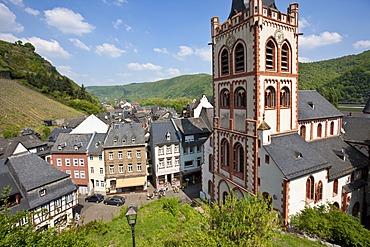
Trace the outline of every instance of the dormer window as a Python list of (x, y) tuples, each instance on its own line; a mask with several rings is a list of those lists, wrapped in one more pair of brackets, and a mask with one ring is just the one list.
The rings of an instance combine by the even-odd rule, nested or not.
[(166, 140), (170, 141), (171, 136), (169, 132), (167, 132), (166, 135)]
[(46, 189), (44, 189), (42, 188), (39, 192), (40, 197), (42, 197), (46, 195), (47, 193)]
[(122, 143), (126, 143), (126, 141), (127, 137), (125, 135), (122, 139)]
[(65, 142), (58, 145), (58, 150), (62, 150), (65, 146), (66, 148), (66, 143)]
[(114, 144), (117, 144), (118, 140), (118, 137), (114, 137), (114, 141), (113, 139)]
[(77, 151), (78, 151), (78, 149), (82, 147), (82, 142), (80, 142), (75, 145), (74, 146), (74, 150)]
[(136, 139), (133, 135), (132, 139), (132, 143), (135, 143)]

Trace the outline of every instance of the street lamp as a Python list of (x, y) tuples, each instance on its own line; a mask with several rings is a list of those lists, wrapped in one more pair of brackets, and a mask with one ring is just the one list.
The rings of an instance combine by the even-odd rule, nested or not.
[(132, 246), (135, 247), (135, 236), (134, 229), (136, 222), (137, 217), (137, 213), (134, 206), (132, 205), (131, 204), (126, 213), (126, 217), (129, 225), (130, 225), (132, 233), (132, 239), (133, 243)]

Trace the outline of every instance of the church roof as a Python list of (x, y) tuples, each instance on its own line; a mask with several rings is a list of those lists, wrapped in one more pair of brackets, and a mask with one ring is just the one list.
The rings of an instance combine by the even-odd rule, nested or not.
[[(242, 0), (233, 0), (231, 10), (228, 19), (230, 19), (235, 15), (240, 12), (245, 12), (245, 11), (248, 7), (249, 3), (248, 2), (250, 1)], [(277, 9), (276, 5), (275, 4), (275, 0), (263, 0), (264, 7), (271, 8)]]
[(343, 114), (337, 109), (327, 100), (315, 90), (298, 90), (298, 120), (300, 121), (307, 120), (318, 119), (343, 116)]
[(360, 117), (349, 116), (345, 116), (343, 117), (342, 126), (344, 130), (343, 137), (346, 141), (365, 143), (368, 143), (370, 146), (370, 118)]
[(302, 137), (295, 133), (296, 134), (290, 134), (277, 136), (271, 138), (271, 144), (264, 146), (271, 158), (276, 164), (279, 168), (285, 177), (289, 180), (293, 179), (309, 174), (328, 168), (330, 166), (327, 162), (310, 144), (305, 141)]

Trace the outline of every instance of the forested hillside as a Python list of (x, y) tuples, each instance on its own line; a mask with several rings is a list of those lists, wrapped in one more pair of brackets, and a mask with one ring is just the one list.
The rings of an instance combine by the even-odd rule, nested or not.
[(26, 43), (24, 44), (20, 41), (13, 43), (6, 42), (0, 40), (0, 78), (7, 79), (16, 80), (24, 85), (58, 101), (73, 107), (74, 108), (89, 113), (97, 113), (101, 110), (99, 101), (97, 98), (86, 91), (83, 85), (81, 87), (70, 79), (60, 74), (59, 73), (54, 66), (35, 52), (35, 47), (30, 43)]
[[(308, 63), (299, 63), (299, 89), (314, 89), (318, 91), (335, 105), (339, 102), (354, 103), (365, 103), (370, 95), (370, 50), (363, 53), (324, 61)], [(138, 83), (119, 86), (95, 86), (87, 87), (86, 90), (97, 96), (102, 101), (111, 101), (124, 99), (131, 101), (138, 101), (138, 99), (151, 98), (174, 99), (182, 97), (186, 97), (191, 99), (200, 98), (203, 93), (208, 96), (212, 96), (212, 79), (211, 75), (205, 74), (199, 74), (195, 75), (186, 75), (164, 80), (153, 82)]]

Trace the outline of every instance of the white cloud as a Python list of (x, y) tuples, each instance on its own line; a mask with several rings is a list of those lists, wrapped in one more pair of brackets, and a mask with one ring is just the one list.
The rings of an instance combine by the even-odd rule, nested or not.
[(306, 57), (298, 57), (298, 61), (300, 62), (307, 63), (308, 62), (312, 62), (312, 60), (310, 58)]
[(193, 54), (194, 52), (192, 48), (187, 46), (180, 46), (180, 48), (179, 46), (180, 50), (176, 55), (179, 59), (180, 57), (180, 59)]
[(9, 33), (0, 33), (0, 40), (2, 40), (13, 43), (14, 42), (19, 40), (19, 38), (18, 38), (13, 35)]
[(168, 54), (168, 52), (166, 48), (154, 48), (153, 50), (158, 53)]
[(74, 38), (70, 38), (69, 41), (73, 43), (75, 47), (77, 47), (84, 50), (89, 51), (91, 50), (90, 47), (89, 47), (81, 41), (78, 39)]
[(162, 67), (157, 65), (155, 65), (151, 63), (142, 64), (136, 63), (129, 63), (127, 67), (132, 70), (140, 71), (147, 70), (154, 71), (158, 71), (162, 69)]
[(212, 60), (212, 51), (211, 47), (203, 47), (205, 48), (197, 49), (195, 50), (195, 54), (201, 58), (202, 60), (211, 62)]
[(10, 0), (8, 1), (15, 5), (22, 7), (24, 6), (23, 1), (24, 0)]
[(26, 11), (29, 15), (30, 14), (34, 16), (38, 16), (40, 13), (39, 11), (28, 7), (26, 8), (25, 9), (25, 13)]
[(318, 36), (316, 35), (300, 36), (299, 40), (299, 44), (301, 48), (306, 48), (310, 49), (324, 46), (341, 42), (343, 37), (339, 34), (335, 32), (323, 32)]
[(8, 9), (4, 4), (0, 3), (0, 32), (10, 32), (12, 33), (17, 32), (15, 33), (23, 32), (24, 28), (22, 25), (16, 22), (16, 18), (15, 14)]
[(307, 19), (303, 18), (302, 17), (299, 21), (299, 29), (301, 30), (305, 28), (310, 26), (310, 24)]
[(92, 32), (95, 28), (94, 26), (84, 21), (84, 18), (78, 13), (76, 13), (69, 9), (65, 8), (55, 8), (52, 10), (48, 10), (44, 12), (45, 14), (47, 24), (51, 26), (56, 28), (62, 32), (66, 34), (73, 34), (80, 35)]
[(116, 0), (112, 3), (118, 6), (120, 6), (124, 4), (124, 3), (128, 3), (128, 1), (126, 0)]
[(113, 44), (112, 44), (105, 43), (101, 45), (96, 47), (95, 51), (98, 55), (112, 57), (114, 58), (122, 56), (122, 54), (126, 52), (127, 51), (118, 48)]
[(113, 25), (115, 29), (118, 29), (119, 27), (123, 22), (121, 19), (117, 19), (114, 23), (113, 21)]
[(170, 68), (166, 70), (167, 74), (171, 76), (177, 76), (181, 74), (180, 70), (174, 68)]
[(353, 45), (354, 48), (357, 49), (365, 49), (370, 48), (370, 40), (362, 40), (355, 42)]
[(35, 46), (36, 50), (37, 53), (47, 58), (48, 57), (52, 57), (69, 58), (71, 55), (66, 51), (62, 48), (58, 42), (54, 40), (49, 40), (51, 41), (41, 39), (37, 37), (33, 37), (22, 40), (24, 43), (29, 42), (33, 45)]
[(132, 30), (132, 27), (126, 24), (124, 26), (126, 31), (128, 31), (128, 32)]

